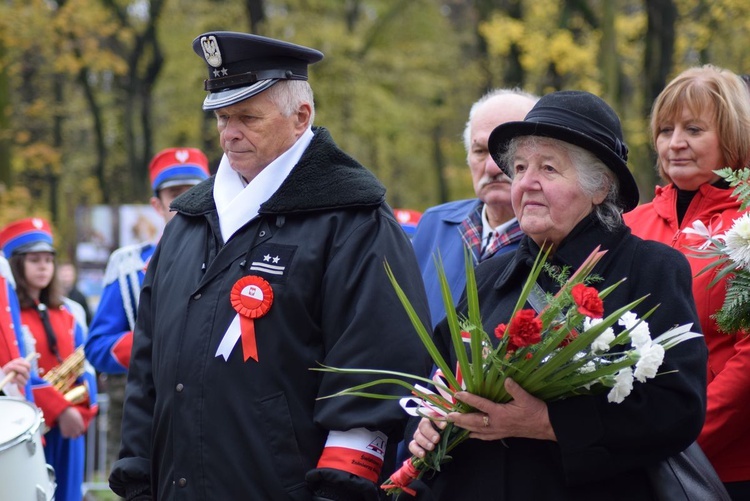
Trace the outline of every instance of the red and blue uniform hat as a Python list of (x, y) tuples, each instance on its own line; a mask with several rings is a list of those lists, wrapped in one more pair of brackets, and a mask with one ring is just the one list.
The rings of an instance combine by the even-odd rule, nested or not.
[(407, 235), (411, 238), (415, 233), (417, 225), (422, 215), (422, 213), (418, 211), (409, 209), (393, 209), (394, 215)]
[(158, 195), (158, 191), (164, 188), (175, 186), (189, 186), (196, 185), (210, 176), (207, 157), (201, 150), (194, 148), (168, 148), (158, 153), (152, 160), (149, 166), (151, 185), (155, 195)]
[(0, 232), (0, 246), (7, 257), (17, 254), (22, 254), (32, 252), (55, 252), (51, 227), (47, 221), (41, 218), (34, 217), (20, 220), (9, 224)]

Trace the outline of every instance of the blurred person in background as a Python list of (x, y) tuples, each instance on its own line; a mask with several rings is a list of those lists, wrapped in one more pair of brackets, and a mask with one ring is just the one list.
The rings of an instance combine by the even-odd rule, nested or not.
[(5, 379), (12, 371), (16, 375), (0, 389), (0, 395), (24, 397), (33, 402), (32, 394), (29, 383), (31, 376), (31, 363), (25, 359), (26, 353), (23, 337), (23, 332), (20, 317), (20, 307), (15, 290), (15, 282), (8, 261), (0, 251), (0, 379)]
[(504, 122), (523, 120), (539, 98), (518, 89), (496, 89), (487, 93), (472, 105), (463, 135), (467, 158), (476, 198), (449, 202), (428, 209), (421, 218), (412, 241), (427, 292), (433, 326), (437, 324), (445, 315), (439, 279), (433, 258), (439, 254), (443, 264), (453, 298), (457, 302), (465, 286), (464, 249), (469, 247), (475, 265), (479, 262), (515, 249), (522, 236), (510, 202), (510, 180), (495, 162), (488, 151), (488, 138), (493, 129)]
[[(91, 325), (90, 333), (85, 345), (86, 356), (97, 371), (106, 375), (106, 387), (109, 397), (108, 418), (107, 464), (111, 465), (117, 458), (119, 453), (126, 373), (129, 365), (133, 331), (135, 324), (141, 285), (145, 275), (147, 265), (155, 250), (156, 242), (145, 242), (116, 249), (110, 257), (105, 271), (103, 292)], [(168, 209), (175, 198), (209, 177), (208, 161), (206, 156), (201, 150), (194, 148), (167, 148), (156, 154), (148, 165), (152, 195), (149, 202), (153, 208), (167, 223), (175, 214)]]
[(410, 239), (414, 237), (417, 225), (422, 215), (422, 213), (418, 211), (410, 209), (406, 209), (394, 208), (393, 211), (397, 220), (401, 225), (404, 231)]
[[(55, 251), (51, 228), (48, 222), (40, 218), (27, 218), (8, 224), (0, 233), (0, 245), (9, 259), (21, 308), (21, 322), (32, 338), (24, 339), (28, 352), (36, 352), (40, 356), (32, 364), (32, 370), (42, 378), (39, 382), (31, 381), (35, 404), (42, 410), (45, 424), (49, 430), (44, 436), (44, 449), (46, 461), (54, 468), (57, 482), (55, 497), (56, 501), (81, 501), (85, 454), (85, 432), (98, 410), (96, 399), (97, 390), (95, 374), (87, 368), (82, 349), (84, 332), (74, 315), (65, 305), (56, 277)], [(63, 384), (59, 387), (55, 386), (58, 381)]]
[(81, 306), (84, 315), (80, 321), (84, 323), (87, 327), (91, 324), (92, 316), (91, 311), (87, 299), (77, 286), (78, 273), (75, 264), (68, 262), (62, 262), (58, 267), (58, 277), (60, 285), (64, 295)]
[(707, 239), (726, 232), (740, 213), (740, 202), (734, 197), (728, 183), (713, 171), (726, 167), (736, 170), (750, 166), (750, 97), (743, 81), (731, 71), (710, 65), (687, 69), (670, 82), (654, 101), (651, 117), (651, 137), (657, 153), (657, 169), (665, 185), (656, 187), (653, 201), (642, 205), (624, 216), (635, 235), (667, 244), (687, 255), (693, 275), (692, 289), (709, 353), (706, 421), (698, 441), (734, 500), (750, 500), (750, 435), (746, 432), (750, 414), (750, 340), (746, 332), (720, 332), (712, 316), (722, 307), (725, 297), (726, 277), (709, 287), (719, 270), (698, 274), (712, 261), (696, 256), (696, 251)]

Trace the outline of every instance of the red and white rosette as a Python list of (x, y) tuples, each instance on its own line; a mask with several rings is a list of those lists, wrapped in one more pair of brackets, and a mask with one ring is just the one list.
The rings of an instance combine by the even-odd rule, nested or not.
[(232, 349), (240, 338), (242, 339), (243, 358), (246, 362), (250, 357), (258, 362), (258, 354), (254, 320), (263, 316), (269, 311), (273, 301), (273, 290), (268, 282), (261, 277), (252, 275), (243, 277), (234, 284), (230, 293), (230, 301), (237, 314), (224, 336), (217, 351), (216, 356), (223, 356), (227, 359)]

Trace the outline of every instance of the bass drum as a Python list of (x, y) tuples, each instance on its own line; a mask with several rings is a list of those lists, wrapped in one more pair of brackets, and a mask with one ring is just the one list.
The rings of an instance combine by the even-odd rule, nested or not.
[(0, 397), (0, 501), (54, 501), (56, 483), (54, 469), (46, 463), (41, 439), (42, 413), (37, 407), (27, 401), (10, 397)]

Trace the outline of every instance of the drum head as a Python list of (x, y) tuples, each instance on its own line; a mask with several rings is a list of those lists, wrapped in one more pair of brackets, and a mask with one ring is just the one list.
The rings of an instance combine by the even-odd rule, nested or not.
[(38, 420), (38, 410), (34, 405), (24, 400), (8, 397), (0, 397), (0, 449), (3, 449), (3, 445), (11, 442), (18, 437), (29, 431)]

